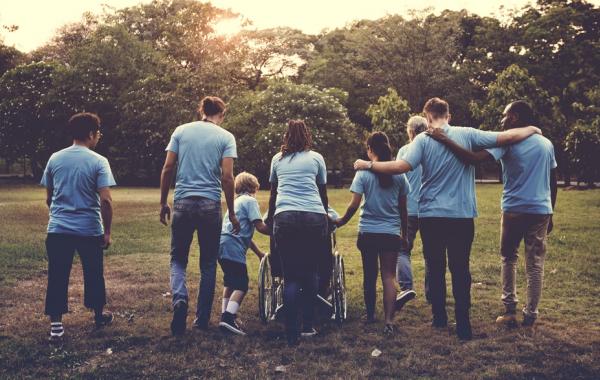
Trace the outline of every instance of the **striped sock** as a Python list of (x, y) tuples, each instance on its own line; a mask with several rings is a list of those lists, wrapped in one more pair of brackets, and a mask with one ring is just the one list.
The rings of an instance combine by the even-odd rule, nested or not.
[(64, 330), (62, 322), (51, 322), (51, 331), (50, 333), (51, 337), (62, 337), (64, 334)]

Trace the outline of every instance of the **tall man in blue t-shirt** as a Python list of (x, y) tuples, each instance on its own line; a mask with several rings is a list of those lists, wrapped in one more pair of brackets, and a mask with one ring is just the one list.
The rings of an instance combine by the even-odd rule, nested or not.
[(79, 113), (71, 117), (67, 127), (73, 138), (73, 145), (55, 153), (50, 157), (42, 177), (41, 183), (47, 190), (47, 204), (50, 210), (46, 244), (48, 259), (48, 284), (46, 297), (45, 314), (49, 315), (51, 320), (50, 341), (60, 341), (64, 334), (62, 315), (68, 312), (68, 287), (74, 252), (78, 252), (82, 263), (84, 279), (84, 305), (95, 311), (95, 323), (98, 328), (110, 324), (113, 319), (112, 313), (103, 311), (106, 300), (103, 272), (103, 248), (107, 249), (111, 242), (112, 202), (110, 187), (116, 185), (107, 159), (92, 151), (98, 143), (102, 135), (100, 131), (100, 120), (97, 115), (89, 113)]
[[(464, 149), (442, 133), (435, 133), (431, 135), (454, 152), (464, 163), (472, 164), (500, 159), (502, 165), (504, 189), (502, 199), (501, 242), (502, 270), (502, 298), (505, 308), (505, 313), (497, 318), (497, 323), (509, 326), (516, 326), (516, 310), (517, 300), (515, 279), (518, 250), (521, 240), (525, 240), (525, 251), (527, 286), (527, 301), (523, 310), (523, 326), (532, 326), (538, 314), (538, 305), (541, 295), (547, 234), (553, 229), (552, 216), (557, 194), (557, 186), (555, 170), (557, 166), (552, 143), (546, 138), (540, 135), (534, 135), (509, 147), (495, 148), (474, 152)], [(524, 127), (534, 124), (534, 114), (532, 109), (525, 101), (516, 101), (505, 107), (502, 125), (505, 130)]]
[[(471, 276), (469, 266), (470, 251), (474, 235), (474, 219), (477, 215), (475, 192), (474, 168), (461, 162), (449, 149), (425, 134), (420, 134), (409, 146), (403, 159), (391, 162), (369, 162), (358, 159), (355, 163), (355, 169), (368, 169), (378, 172), (392, 174), (408, 172), (419, 165), (422, 166), (422, 183), (419, 204), (419, 224), (428, 274), (429, 287), (433, 318), (432, 326), (441, 328), (447, 326), (445, 273), (446, 269), (446, 255), (452, 278), (452, 289), (455, 300), (455, 314), (457, 326), (457, 334), (460, 339), (469, 340), (472, 336), (469, 312), (471, 304), (470, 297)], [(432, 98), (425, 103), (424, 110), (430, 128), (440, 128), (451, 138), (469, 149), (482, 149), (511, 144), (522, 140), (534, 133), (540, 133), (538, 128), (530, 127), (501, 132), (487, 132), (472, 128), (449, 126), (450, 115), (448, 103), (438, 98)]]
[(173, 318), (171, 324), (172, 335), (179, 335), (185, 331), (188, 305), (188, 291), (186, 285), (186, 270), (190, 247), (194, 232), (197, 232), (200, 251), (200, 281), (194, 327), (207, 330), (213, 303), (216, 278), (216, 269), (219, 250), (222, 223), (221, 214), (221, 188), (225, 195), (233, 232), (238, 234), (240, 226), (234, 211), (234, 188), (233, 161), (237, 156), (235, 139), (233, 135), (219, 126), (224, 119), (225, 105), (219, 97), (206, 97), (201, 101), (200, 110), (202, 120), (182, 125), (176, 128), (166, 149), (167, 153), (161, 176), (160, 222), (166, 225), (171, 213), (167, 200), (174, 170), (177, 165), (172, 228), (170, 274), (173, 308)]

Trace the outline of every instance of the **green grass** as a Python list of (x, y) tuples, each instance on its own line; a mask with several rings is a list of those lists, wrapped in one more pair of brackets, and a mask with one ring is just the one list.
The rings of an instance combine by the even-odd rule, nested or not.
[[(91, 314), (83, 308), (80, 264), (75, 264), (71, 278), (70, 312), (64, 319), (69, 339), (62, 347), (50, 347), (46, 341), (48, 323), (43, 311), (46, 276), (44, 242), (47, 217), (43, 189), (29, 186), (2, 186), (0, 192), (0, 378), (35, 378), (58, 377), (95, 378), (159, 378), (240, 377), (345, 378), (382, 377), (431, 378), (600, 378), (600, 255), (600, 190), (578, 191), (560, 191), (555, 222), (555, 230), (550, 236), (543, 298), (540, 307), (540, 321), (533, 331), (498, 329), (492, 322), (500, 311), (499, 202), (501, 187), (497, 185), (478, 185), (479, 216), (476, 222), (476, 236), (472, 251), (473, 299), (472, 318), (476, 340), (460, 344), (452, 331), (434, 331), (429, 326), (430, 312), (423, 298), (423, 261), (419, 237), (413, 252), (413, 267), (418, 297), (395, 318), (398, 332), (393, 338), (384, 337), (381, 324), (363, 326), (359, 319), (363, 312), (361, 263), (355, 244), (358, 215), (338, 233), (338, 244), (345, 257), (350, 319), (341, 329), (327, 323), (319, 327), (320, 336), (293, 349), (287, 348), (281, 336), (281, 323), (260, 324), (257, 315), (256, 276), (259, 261), (249, 253), (250, 292), (241, 309), (249, 337), (225, 337), (214, 327), (220, 307), (220, 272), (213, 314), (213, 327), (207, 332), (190, 331), (181, 339), (169, 337), (170, 305), (168, 271), (170, 231), (158, 222), (158, 189), (118, 188), (113, 193), (115, 212), (113, 246), (106, 252), (105, 271), (110, 308), (117, 316), (114, 326), (100, 331), (91, 330)], [(197, 292), (198, 264), (198, 246), (194, 243), (190, 260), (188, 281), (193, 295)], [(330, 203), (342, 213), (350, 197), (347, 190), (330, 190)], [(524, 297), (523, 259), (519, 267), (518, 296)], [(266, 210), (267, 192), (260, 192), (261, 209)], [(258, 244), (267, 250), (268, 239), (258, 235)], [(384, 353), (377, 359), (369, 355), (375, 347)], [(379, 288), (378, 315), (382, 319), (381, 292)], [(286, 374), (274, 372), (278, 365), (285, 365)], [(453, 304), (449, 287), (449, 316)]]

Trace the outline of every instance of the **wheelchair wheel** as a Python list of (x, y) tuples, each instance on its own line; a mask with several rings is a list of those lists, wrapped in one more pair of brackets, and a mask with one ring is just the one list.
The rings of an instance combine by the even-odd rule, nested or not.
[(259, 316), (262, 322), (266, 324), (271, 318), (274, 312), (275, 290), (273, 286), (273, 281), (270, 264), (267, 255), (261, 259), (259, 270), (258, 282), (259, 298)]
[(347, 317), (347, 302), (345, 284), (345, 275), (343, 257), (337, 253), (334, 257), (333, 279), (333, 296), (334, 316), (337, 323), (341, 325)]

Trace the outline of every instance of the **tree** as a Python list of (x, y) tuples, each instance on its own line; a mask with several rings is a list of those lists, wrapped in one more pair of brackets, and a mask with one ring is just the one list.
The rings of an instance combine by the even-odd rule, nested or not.
[(393, 150), (398, 149), (406, 143), (405, 132), (406, 123), (410, 115), (410, 108), (407, 101), (401, 98), (394, 88), (388, 88), (387, 95), (379, 97), (378, 102), (369, 106), (367, 110), (367, 114), (371, 119), (374, 129), (385, 132), (389, 137)]
[(254, 92), (249, 91), (232, 99), (228, 106), (228, 113), (223, 126), (234, 134), (238, 142), (238, 162), (236, 169), (249, 171), (257, 175), (263, 184), (267, 183), (271, 159), (280, 149), (284, 132), (290, 119), (303, 119), (311, 130), (315, 150), (323, 154), (329, 169), (341, 169), (350, 167), (352, 160), (357, 155), (362, 137), (356, 126), (349, 120), (346, 109), (342, 104), (347, 94), (337, 89), (327, 89), (321, 90), (309, 85), (298, 85), (281, 79), (270, 83), (266, 90)]
[(573, 164), (573, 169), (574, 173), (577, 177), (577, 183), (583, 182), (588, 184), (590, 187), (594, 187), (594, 182), (600, 179), (600, 168), (597, 163), (600, 162), (600, 124), (591, 125), (586, 125), (577, 123), (566, 138), (566, 150)]

